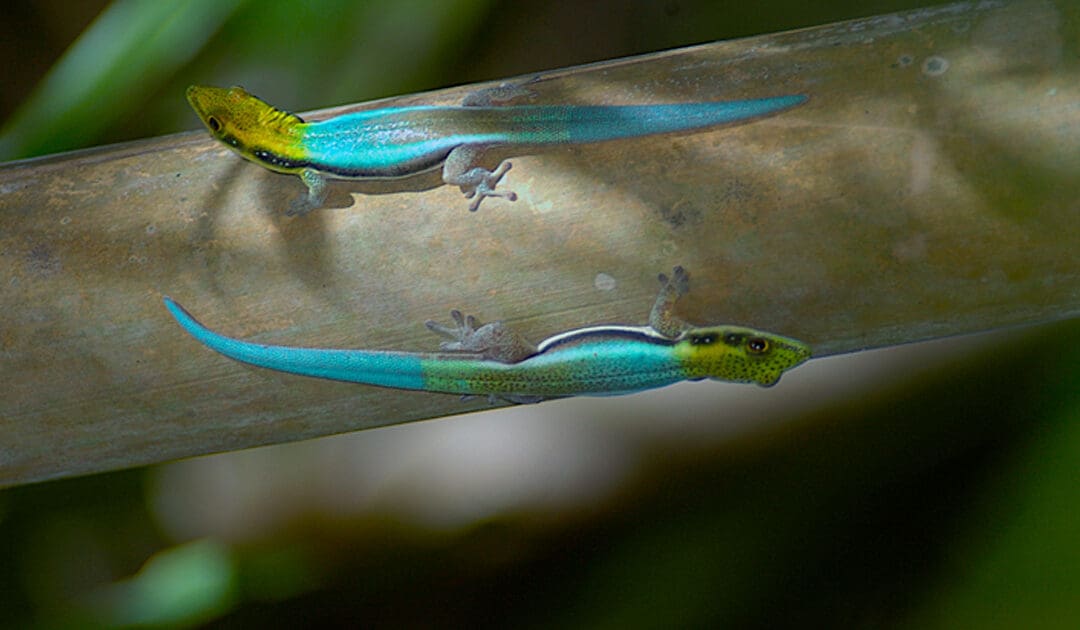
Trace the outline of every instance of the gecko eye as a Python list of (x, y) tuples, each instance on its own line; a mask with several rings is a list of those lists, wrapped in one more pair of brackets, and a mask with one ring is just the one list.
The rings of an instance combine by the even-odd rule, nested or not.
[(754, 354), (761, 354), (768, 351), (770, 346), (768, 340), (760, 337), (753, 337), (747, 340), (747, 349)]
[(219, 132), (223, 128), (220, 122), (215, 116), (209, 116), (206, 121), (207, 125), (211, 131), (215, 133)]

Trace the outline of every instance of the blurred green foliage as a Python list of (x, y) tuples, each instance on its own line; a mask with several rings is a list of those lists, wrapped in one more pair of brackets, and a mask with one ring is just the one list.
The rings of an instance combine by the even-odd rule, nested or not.
[(134, 577), (115, 582), (94, 591), (87, 597), (89, 611), (88, 616), (114, 626), (157, 626), (194, 625), (230, 609), (235, 579), (235, 567), (227, 547), (212, 540), (197, 540), (164, 550), (152, 556)]
[[(0, 626), (18, 627), (363, 625), (406, 626), (494, 624), (539, 627), (771, 626), (1074, 627), (1080, 620), (1080, 509), (1080, 386), (1080, 328), (1074, 323), (1026, 334), (963, 365), (946, 365), (929, 377), (735, 442), (649, 463), (633, 485), (591, 513), (537, 522), (531, 514), (508, 515), (458, 531), (433, 535), (375, 517), (364, 523), (304, 523), (270, 540), (232, 547), (211, 540), (176, 545), (163, 533), (149, 504), (143, 470), (10, 489), (0, 495)], [(523, 3), (489, 0), (445, 0), (260, 2), (223, 0), (164, 3), (123, 0), (109, 5), (40, 82), (26, 78), (66, 48), (73, 20), (94, 18), (90, 11), (64, 11), (65, 3), (14, 3), (4, 27), (8, 63), (0, 160), (197, 127), (181, 95), (189, 83), (242, 84), (276, 105), (301, 110), (713, 40), (910, 8), (919, 3), (891, 1), (815, 4), (792, 0), (746, 3), (685, 0)]]

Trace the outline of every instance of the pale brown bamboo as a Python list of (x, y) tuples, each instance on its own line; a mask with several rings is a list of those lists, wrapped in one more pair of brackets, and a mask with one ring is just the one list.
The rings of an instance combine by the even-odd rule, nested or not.
[[(518, 191), (519, 202), (488, 201), (473, 215), (458, 190), (441, 185), (437, 173), (401, 182), (333, 185), (329, 208), (298, 219), (283, 216), (289, 200), (304, 191), (299, 180), (246, 164), (200, 131), (0, 166), (0, 381), (0, 486), (454, 414), (486, 405), (445, 395), (392, 391), (277, 374), (241, 366), (201, 347), (175, 324), (160, 302), (168, 293), (223, 333), (268, 343), (425, 350), (437, 344), (422, 324), (456, 306), (486, 319), (504, 318), (536, 339), (563, 329), (604, 321), (644, 322), (658, 273), (680, 263), (692, 271), (695, 286), (683, 313), (694, 321), (742, 323), (801, 338), (823, 355), (993, 328), (1073, 317), (1080, 313), (1080, 82), (1074, 62), (1080, 10), (1063, 1), (964, 4), (685, 49), (550, 73), (534, 85), (538, 102), (621, 103), (729, 99), (805, 92), (810, 103), (775, 117), (708, 132), (545, 151), (536, 155), (496, 154), (515, 163), (503, 186)], [(470, 87), (398, 99), (397, 103), (456, 103)]]

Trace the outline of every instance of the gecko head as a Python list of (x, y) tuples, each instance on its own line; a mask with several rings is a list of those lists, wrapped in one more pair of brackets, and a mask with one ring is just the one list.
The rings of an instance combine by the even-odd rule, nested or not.
[(707, 378), (736, 382), (752, 382), (766, 387), (775, 384), (784, 372), (806, 361), (812, 355), (809, 346), (797, 340), (766, 332), (738, 326), (716, 326), (689, 329), (678, 338), (675, 345), (675, 351), (688, 378), (693, 379)]
[(295, 145), (298, 137), (299, 125), (304, 122), (300, 117), (273, 107), (239, 87), (224, 88), (192, 85), (186, 91), (187, 100), (213, 137), (225, 144), (244, 157), (263, 163), (262, 155), (290, 156), (289, 147)]

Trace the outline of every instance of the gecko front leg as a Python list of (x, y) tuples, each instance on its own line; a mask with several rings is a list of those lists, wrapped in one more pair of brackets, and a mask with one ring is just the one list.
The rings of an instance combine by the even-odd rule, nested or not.
[(321, 207), (326, 198), (327, 194), (325, 177), (312, 169), (305, 169), (298, 174), (308, 190), (307, 195), (296, 198), (290, 203), (290, 207), (286, 212), (287, 216), (303, 216), (312, 210)]
[(481, 354), (484, 358), (510, 364), (519, 362), (538, 353), (536, 346), (501, 321), (489, 323), (481, 326), (475, 317), (463, 315), (461, 311), (454, 309), (450, 313), (455, 326), (446, 326), (430, 320), (424, 323), (428, 329), (453, 340), (440, 343), (441, 350), (473, 352)]
[(649, 324), (652, 328), (665, 336), (673, 339), (678, 337), (687, 329), (692, 326), (674, 314), (674, 308), (678, 300), (689, 292), (689, 273), (681, 266), (675, 266), (670, 277), (662, 273), (658, 277), (661, 286), (649, 316)]

